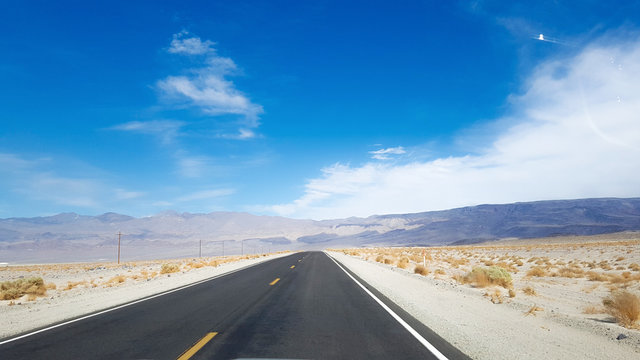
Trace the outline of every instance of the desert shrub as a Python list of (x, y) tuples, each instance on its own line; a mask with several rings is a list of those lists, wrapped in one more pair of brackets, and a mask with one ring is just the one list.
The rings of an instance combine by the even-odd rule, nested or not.
[(168, 264), (164, 263), (166, 264), (162, 264), (160, 273), (163, 274), (178, 272), (180, 269), (178, 265), (176, 264)]
[(576, 267), (563, 267), (558, 270), (557, 274), (561, 277), (569, 278), (573, 278), (582, 277), (584, 274), (584, 270), (581, 269)]
[(539, 277), (543, 277), (547, 275), (547, 271), (543, 268), (539, 266), (534, 266), (527, 272), (527, 276)]
[(414, 273), (419, 274), (425, 276), (429, 274), (429, 270), (425, 267), (422, 265), (417, 265), (414, 269)]
[(406, 269), (409, 265), (409, 259), (405, 257), (401, 258), (397, 265), (398, 268)]
[(516, 295), (516, 293), (513, 289), (509, 289), (508, 292), (508, 294), (510, 298), (514, 298)]
[(604, 274), (593, 271), (588, 271), (586, 274), (588, 280), (593, 281), (607, 281), (608, 279), (608, 277)]
[(194, 269), (200, 268), (204, 266), (204, 264), (200, 262), (190, 262), (186, 265), (189, 266), (191, 268), (196, 268)]
[(382, 262), (384, 261), (384, 257), (382, 255), (378, 255), (375, 260), (377, 262), (383, 263)]
[(0, 300), (10, 300), (17, 299), (25, 295), (30, 295), (29, 299), (35, 299), (36, 296), (42, 296), (46, 294), (46, 287), (42, 278), (40, 277), (31, 277), (33, 278), (20, 279), (13, 281), (7, 281), (0, 283)]
[(510, 288), (512, 284), (512, 279), (510, 274), (503, 268), (495, 266), (489, 267), (474, 267), (471, 272), (464, 277), (464, 282), (472, 284), (477, 287), (485, 287), (489, 285), (497, 285), (506, 288)]
[(627, 291), (617, 291), (612, 293), (610, 297), (604, 299), (603, 303), (608, 313), (616, 319), (618, 323), (625, 327), (630, 328), (636, 326), (636, 322), (640, 319), (640, 298), (637, 296)]
[(392, 264), (393, 261), (391, 259), (387, 258), (384, 259), (384, 264)]

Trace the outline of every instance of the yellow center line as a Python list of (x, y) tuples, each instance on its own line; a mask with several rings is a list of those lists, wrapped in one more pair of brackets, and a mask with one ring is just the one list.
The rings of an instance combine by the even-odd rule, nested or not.
[(209, 333), (208, 333), (194, 345), (182, 354), (177, 360), (185, 360), (189, 359), (194, 355), (215, 336), (219, 333), (215, 332), (211, 332)]
[(280, 279), (281, 278), (277, 278), (270, 283), (268, 284), (271, 286), (275, 285)]
[(295, 268), (295, 265), (294, 265), (290, 267), (291, 269)]

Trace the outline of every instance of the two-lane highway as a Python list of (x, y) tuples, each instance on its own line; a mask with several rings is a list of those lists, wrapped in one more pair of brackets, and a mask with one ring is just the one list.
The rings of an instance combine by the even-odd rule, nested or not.
[[(0, 359), (177, 359), (291, 358), (304, 359), (436, 359), (433, 353), (377, 302), (326, 254), (319, 252), (299, 253), (269, 261), (174, 292), (0, 345)], [(464, 358), (463, 354), (400, 311), (402, 317), (414, 325), (414, 329), (450, 359)]]

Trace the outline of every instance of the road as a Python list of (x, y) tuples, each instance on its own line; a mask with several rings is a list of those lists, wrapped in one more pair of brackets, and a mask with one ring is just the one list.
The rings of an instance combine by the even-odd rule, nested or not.
[[(284, 358), (289, 359), (436, 359), (434, 355), (328, 256), (321, 252), (306, 252), (275, 259), (174, 292), (0, 345), (0, 359), (188, 359)], [(376, 294), (420, 335), (450, 359), (466, 358), (464, 355), (368, 286)]]

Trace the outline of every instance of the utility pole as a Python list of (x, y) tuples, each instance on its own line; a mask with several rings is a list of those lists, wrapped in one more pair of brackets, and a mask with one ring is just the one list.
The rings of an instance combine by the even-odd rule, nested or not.
[(199, 244), (200, 242), (199, 253), (199, 257), (202, 257), (202, 241), (200, 238)]
[(121, 239), (121, 235), (122, 235), (120, 231), (119, 231), (117, 235), (118, 235), (118, 253), (117, 262), (119, 265), (120, 261), (120, 249)]

